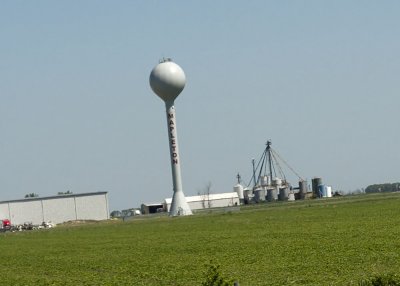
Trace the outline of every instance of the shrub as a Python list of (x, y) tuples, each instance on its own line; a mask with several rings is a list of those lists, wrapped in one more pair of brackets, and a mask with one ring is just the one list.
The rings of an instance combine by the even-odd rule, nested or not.
[(205, 265), (209, 267), (205, 273), (205, 281), (200, 285), (205, 286), (228, 286), (233, 285), (233, 282), (222, 277), (219, 268), (221, 267), (218, 265), (214, 265), (211, 260), (209, 265)]
[(384, 274), (382, 275), (375, 275), (371, 278), (364, 280), (359, 283), (359, 286), (400, 286), (400, 276), (395, 274)]

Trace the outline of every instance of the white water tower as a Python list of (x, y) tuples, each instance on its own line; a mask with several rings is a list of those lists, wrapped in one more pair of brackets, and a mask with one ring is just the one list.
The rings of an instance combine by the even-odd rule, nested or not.
[(165, 102), (167, 119), (171, 164), (173, 184), (173, 196), (170, 211), (170, 216), (191, 215), (192, 213), (190, 208), (186, 201), (182, 188), (180, 162), (177, 133), (176, 118), (176, 114), (174, 105), (174, 101), (184, 88), (186, 82), (186, 78), (184, 73), (180, 66), (171, 61), (171, 59), (163, 59), (152, 71), (149, 79), (152, 90)]

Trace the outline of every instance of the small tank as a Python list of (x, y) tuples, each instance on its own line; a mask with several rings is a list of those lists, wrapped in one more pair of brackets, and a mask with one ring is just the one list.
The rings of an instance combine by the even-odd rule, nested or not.
[(269, 176), (262, 176), (261, 179), (261, 185), (263, 186), (267, 186), (271, 185), (270, 178)]
[(248, 188), (244, 188), (243, 193), (244, 191), (244, 203), (246, 204), (250, 203), (251, 199), (252, 201), (253, 196), (253, 192), (252, 190)]
[(330, 186), (326, 186), (326, 191), (328, 199), (330, 197), (332, 197), (332, 187)]
[(282, 185), (282, 179), (281, 179), (277, 177), (272, 181), (272, 185), (274, 186), (278, 186), (278, 187)]

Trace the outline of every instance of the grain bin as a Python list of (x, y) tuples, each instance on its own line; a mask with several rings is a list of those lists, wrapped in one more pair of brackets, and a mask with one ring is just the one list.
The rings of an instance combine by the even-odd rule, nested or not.
[(319, 189), (319, 185), (322, 185), (322, 179), (318, 177), (316, 177), (312, 179), (312, 188), (313, 196), (316, 197), (320, 197)]
[(258, 189), (254, 190), (254, 201), (258, 203), (261, 202), (265, 201), (266, 195), (266, 190), (262, 188), (256, 188)]
[(308, 191), (307, 182), (307, 181), (302, 180), (300, 181), (299, 182), (299, 187), (300, 199), (305, 199)]
[(289, 188), (287, 187), (280, 187), (279, 190), (279, 195), (278, 197), (280, 201), (284, 201), (288, 200), (288, 198)]
[(325, 185), (323, 184), (322, 184), (318, 186), (319, 192), (319, 196), (322, 197), (327, 197), (327, 189)]
[(268, 188), (267, 191), (267, 201), (272, 202), (272, 201), (276, 201), (278, 198), (277, 189), (275, 188)]
[(233, 191), (237, 193), (240, 200), (243, 200), (244, 198), (244, 189), (242, 185), (240, 184), (238, 184), (234, 186)]

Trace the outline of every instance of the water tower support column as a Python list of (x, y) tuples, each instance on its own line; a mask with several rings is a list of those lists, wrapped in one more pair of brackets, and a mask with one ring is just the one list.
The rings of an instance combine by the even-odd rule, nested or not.
[(187, 203), (182, 189), (182, 185), (180, 163), (180, 158), (179, 153), (177, 132), (176, 119), (176, 114), (173, 100), (172, 102), (165, 102), (166, 110), (168, 130), (170, 152), (173, 186), (173, 196), (170, 211), (170, 216), (187, 215), (192, 214), (191, 210)]

